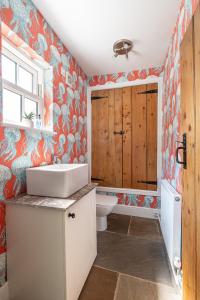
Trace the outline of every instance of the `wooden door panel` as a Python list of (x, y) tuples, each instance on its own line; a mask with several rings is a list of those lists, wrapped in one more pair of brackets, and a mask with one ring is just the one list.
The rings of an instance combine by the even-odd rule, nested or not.
[(117, 187), (122, 188), (122, 135), (115, 135), (114, 132), (117, 131), (117, 132), (122, 130), (122, 89), (113, 90), (95, 91), (91, 96), (106, 97), (101, 99), (95, 100), (92, 101), (92, 177), (99, 180), (93, 180), (94, 182), (98, 182), (100, 186)]
[(196, 262), (196, 295), (197, 299), (200, 299), (200, 203), (199, 199), (200, 191), (200, 161), (199, 157), (200, 151), (200, 33), (200, 7), (199, 5), (194, 16), (194, 36), (195, 44), (194, 42), (195, 47), (194, 51), (195, 57), (195, 93), (196, 103), (195, 107), (196, 111), (196, 136), (195, 140), (196, 144), (195, 155), (195, 166), (196, 170), (195, 179), (195, 189), (196, 221), (196, 251), (197, 255)]
[(106, 97), (99, 100), (93, 100), (92, 103), (92, 178), (94, 178), (94, 181), (102, 185), (106, 185), (107, 163), (108, 138), (108, 91), (97, 91), (91, 95), (96, 96)]
[(125, 133), (123, 136), (123, 188), (132, 188), (132, 167), (131, 169), (132, 161), (132, 116), (131, 112), (132, 102), (131, 96), (132, 94), (131, 87), (126, 87), (128, 88), (123, 88), (123, 130)]
[[(92, 154), (92, 177), (96, 178), (97, 177), (98, 177), (97, 163), (98, 159), (98, 151), (97, 153), (98, 145), (98, 136), (97, 131), (98, 127), (97, 112), (97, 106), (96, 102), (92, 102), (92, 112), (91, 117), (92, 115), (92, 135), (91, 140), (92, 148), (91, 146)], [(98, 94), (96, 93), (92, 95), (96, 96)]]
[(141, 85), (139, 86), (132, 87), (132, 188), (146, 190), (146, 183), (137, 183), (141, 180), (146, 180), (146, 123), (146, 94), (138, 94), (146, 90), (146, 85)]
[(108, 147), (107, 162), (108, 166), (107, 171), (107, 180), (108, 186), (113, 187), (117, 186), (116, 185), (116, 181), (115, 168), (116, 167), (114, 162), (116, 158), (115, 149), (115, 137), (113, 133), (115, 129), (114, 120), (115, 120), (115, 116), (114, 112), (115, 108), (115, 95), (114, 90), (109, 90), (109, 102), (108, 106), (109, 116), (108, 122), (109, 134)]
[[(157, 181), (157, 93), (151, 93), (147, 95), (147, 146), (147, 181)], [(147, 91), (150, 90), (154, 90), (158, 88), (157, 84), (150, 84), (148, 85), (147, 86)], [(147, 189), (150, 190), (157, 190), (157, 185), (153, 185), (147, 184)]]
[[(113, 164), (115, 164), (115, 179), (116, 187), (122, 187), (122, 135), (116, 134), (115, 136), (114, 134), (115, 144), (115, 161), (113, 161)], [(114, 123), (114, 127), (116, 132), (118, 132), (122, 130), (122, 89), (116, 89), (114, 90), (115, 96), (115, 101), (114, 118), (115, 116)], [(113, 132), (110, 132), (110, 134), (113, 134)]]
[(146, 94), (138, 94), (141, 92), (146, 91), (146, 85), (138, 86), (132, 87), (132, 188), (137, 189), (146, 189), (146, 184), (142, 183), (138, 183), (138, 181), (142, 180), (146, 181), (147, 177), (146, 176)]
[(193, 21), (189, 27), (186, 33), (181, 46), (181, 134), (186, 133), (187, 135), (187, 162), (188, 160), (187, 170), (183, 170), (183, 198), (182, 221), (183, 240), (182, 243), (183, 279), (183, 290), (184, 300), (196, 300), (196, 223), (195, 192), (195, 117), (195, 110), (194, 79), (194, 67), (193, 50), (194, 52), (193, 43)]

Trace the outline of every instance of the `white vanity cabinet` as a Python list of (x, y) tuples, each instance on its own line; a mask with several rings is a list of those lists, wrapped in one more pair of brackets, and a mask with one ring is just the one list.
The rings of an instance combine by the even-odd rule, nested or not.
[(83, 286), (88, 275), (97, 253), (96, 238), (96, 191), (94, 189), (77, 201), (67, 209), (61, 209), (45, 207), (35, 207), (28, 205), (23, 205), (11, 204), (7, 205), (7, 236), (8, 258), (8, 281), (10, 296), (10, 300), (77, 300)]

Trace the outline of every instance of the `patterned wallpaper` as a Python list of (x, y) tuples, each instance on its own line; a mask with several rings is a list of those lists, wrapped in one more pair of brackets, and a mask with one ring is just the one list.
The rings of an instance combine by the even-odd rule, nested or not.
[(175, 156), (176, 146), (176, 142), (179, 138), (180, 126), (180, 45), (189, 24), (199, 1), (197, 0), (182, 0), (180, 9), (168, 52), (164, 66), (163, 85), (163, 99), (162, 103), (163, 117), (163, 126), (162, 130), (163, 134), (162, 147), (162, 177), (168, 180), (177, 191), (181, 193), (181, 166), (176, 163)]
[[(87, 138), (86, 126), (87, 120), (86, 114), (87, 106), (86, 90), (87, 88), (87, 77), (78, 65), (74, 59), (33, 4), (28, 0), (0, 0), (0, 4), (1, 20), (27, 44), (45, 60), (53, 66), (53, 95), (54, 103), (53, 107), (55, 136), (44, 133), (28, 131), (5, 127), (0, 127), (0, 200), (10, 198), (21, 192), (25, 191), (25, 170), (27, 167), (50, 163), (52, 154), (58, 155), (61, 162), (83, 162), (87, 161), (87, 146), (86, 142)], [(5, 254), (6, 249), (5, 240), (5, 209), (3, 204), (0, 204), (0, 286), (5, 282)], [(67, 85), (65, 76), (66, 71), (70, 77), (72, 84), (71, 88)]]
[(112, 74), (98, 75), (93, 76), (89, 78), (88, 82), (89, 86), (106, 85), (112, 84), (115, 83), (120, 83), (130, 81), (134, 81), (139, 79), (142, 80), (144, 79), (157, 77), (161, 76), (161, 75), (163, 71), (163, 67), (160, 67), (156, 68), (152, 68), (140, 70), (134, 70), (128, 73), (122, 72)]
[[(33, 133), (29, 131), (0, 127), (0, 199), (7, 199), (25, 190), (25, 168), (51, 162), (51, 156), (54, 152), (64, 162), (82, 162), (87, 161), (86, 102), (87, 77), (51, 28), (30, 0), (0, 0), (1, 19), (6, 24), (25, 42), (53, 66), (54, 129), (56, 137), (42, 133)], [(163, 75), (163, 140), (162, 144), (163, 172), (162, 176), (170, 181), (177, 190), (181, 192), (181, 169), (175, 162), (175, 148), (180, 124), (180, 43), (199, 0), (182, 0), (180, 10), (164, 66), (145, 70), (96, 76), (89, 78), (88, 83), (92, 86), (123, 82), (156, 77)], [(159, 207), (160, 198), (135, 195), (117, 194), (119, 204), (142, 206), (154, 208)], [(0, 286), (5, 282), (5, 209), (4, 205), (0, 204)], [(67, 86), (64, 75), (67, 71), (72, 82), (72, 87)]]
[(138, 207), (153, 208), (153, 209), (160, 208), (160, 197), (147, 195), (130, 194), (124, 193), (115, 193), (111, 192), (97, 191), (97, 193), (103, 195), (107, 195), (116, 196), (118, 199), (118, 204), (123, 205), (134, 206)]

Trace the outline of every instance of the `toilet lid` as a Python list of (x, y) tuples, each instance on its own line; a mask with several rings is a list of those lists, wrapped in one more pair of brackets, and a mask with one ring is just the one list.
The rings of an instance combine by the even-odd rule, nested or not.
[(101, 205), (113, 205), (117, 204), (118, 200), (116, 196), (104, 195), (100, 194), (96, 194), (96, 204)]

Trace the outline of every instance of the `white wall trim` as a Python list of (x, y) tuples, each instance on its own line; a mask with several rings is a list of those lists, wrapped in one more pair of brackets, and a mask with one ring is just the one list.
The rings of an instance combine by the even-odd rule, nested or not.
[(117, 204), (114, 209), (113, 212), (113, 213), (126, 215), (133, 216), (141, 217), (146, 218), (154, 219), (158, 219), (160, 212), (160, 210), (158, 209), (150, 208), (140, 207), (132, 206)]
[(0, 289), (0, 300), (9, 300), (8, 284), (7, 282), (6, 282)]
[(141, 85), (145, 84), (158, 83), (162, 77), (161, 75), (160, 77), (154, 76), (149, 76), (148, 78), (144, 79), (139, 79), (131, 81), (127, 81), (115, 83), (113, 82), (109, 82), (103, 85), (89, 86), (88, 88), (92, 93), (92, 91), (101, 90), (111, 89), (127, 87)]
[[(129, 81), (117, 83), (108, 83), (104, 85), (99, 85), (90, 87), (87, 87), (87, 131), (88, 159), (89, 173), (88, 171), (89, 183), (91, 180), (91, 155), (92, 151), (91, 146), (91, 131), (92, 127), (91, 120), (91, 92), (97, 90), (102, 90), (109, 89), (120, 88), (139, 85), (154, 83), (158, 83), (158, 101), (157, 128), (157, 179), (158, 183), (157, 187), (158, 194), (160, 194), (161, 179), (162, 169), (162, 158), (161, 154), (162, 146), (162, 90), (163, 78), (162, 76), (158, 77), (154, 76), (152, 76), (145, 79), (140, 79), (133, 81)], [(143, 192), (141, 190), (137, 190), (137, 194), (139, 194)], [(127, 189), (122, 189), (125, 194)], [(135, 190), (133, 188), (132, 193), (135, 193)]]
[(104, 192), (117, 193), (130, 194), (150, 196), (158, 196), (160, 195), (158, 191), (141, 190), (137, 189), (132, 189), (120, 188), (104, 187), (100, 187), (100, 186), (96, 188), (97, 192), (99, 191), (100, 192)]

